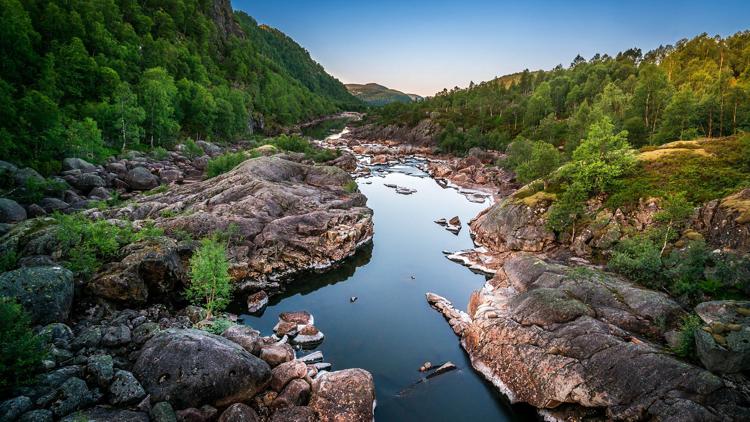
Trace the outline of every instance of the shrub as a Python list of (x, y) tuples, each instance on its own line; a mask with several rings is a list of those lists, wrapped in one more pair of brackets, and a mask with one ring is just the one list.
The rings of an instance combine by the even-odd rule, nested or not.
[(560, 166), (561, 160), (560, 154), (554, 146), (548, 143), (540, 141), (534, 141), (529, 158), (516, 167), (517, 176), (519, 181), (523, 183), (527, 183), (537, 179), (545, 178), (548, 176)]
[(187, 298), (194, 304), (202, 306), (208, 311), (207, 318), (211, 316), (214, 311), (219, 311), (225, 308), (231, 298), (231, 288), (229, 272), (229, 263), (227, 259), (225, 244), (214, 238), (203, 239), (201, 245), (190, 260), (190, 267), (191, 283), (185, 293)]
[(230, 153), (226, 153), (211, 159), (208, 161), (206, 171), (208, 177), (211, 178), (227, 172), (233, 169), (238, 165), (249, 158), (242, 152)]
[(8, 298), (2, 297), (0, 301), (0, 396), (4, 396), (6, 392), (16, 386), (26, 384), (31, 381), (41, 367), (41, 362), (46, 356), (46, 352), (43, 339), (32, 332), (29, 317), (19, 304)]
[(184, 143), (184, 148), (183, 152), (187, 158), (193, 159), (197, 157), (202, 156), (204, 153), (203, 149), (191, 138), (187, 138)]
[(140, 240), (143, 235), (136, 235), (130, 226), (120, 227), (105, 220), (91, 220), (80, 214), (61, 215), (55, 213), (54, 217), (58, 224), (56, 232), (57, 239), (61, 244), (70, 269), (76, 273), (89, 275), (96, 271), (101, 264), (101, 260), (108, 260), (116, 256), (121, 246), (134, 240)]
[(695, 331), (700, 329), (702, 322), (700, 318), (696, 315), (688, 315), (683, 320), (679, 331), (678, 344), (674, 350), (675, 354), (683, 358), (696, 359)]
[(348, 193), (353, 193), (358, 191), (358, 187), (357, 183), (353, 180), (351, 180), (346, 183), (343, 187), (344, 191)]
[(4, 251), (0, 256), (0, 273), (6, 272), (16, 268), (17, 264), (18, 258), (17, 254), (15, 250)]
[(168, 151), (164, 148), (159, 146), (160, 147), (155, 147), (150, 153), (153, 158), (157, 160), (163, 160), (167, 159), (169, 155)]
[(222, 335), (225, 330), (234, 325), (234, 323), (229, 320), (225, 318), (216, 318), (208, 325), (201, 327), (204, 331), (206, 331), (216, 335)]
[(660, 249), (653, 241), (643, 236), (640, 236), (626, 239), (618, 244), (611, 258), (607, 264), (610, 269), (631, 279), (640, 282), (653, 285), (661, 281), (662, 277), (662, 263)]

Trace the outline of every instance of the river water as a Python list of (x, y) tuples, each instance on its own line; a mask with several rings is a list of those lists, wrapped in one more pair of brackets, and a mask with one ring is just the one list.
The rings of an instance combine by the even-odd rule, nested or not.
[[(377, 403), (375, 414), (377, 421), (529, 420), (530, 410), (508, 405), (506, 400), (473, 369), (457, 338), (441, 315), (427, 304), (424, 293), (431, 291), (446, 297), (461, 309), (465, 309), (470, 293), (483, 285), (486, 278), (446, 259), (442, 252), (466, 249), (473, 246), (467, 227), (467, 222), (489, 204), (472, 203), (454, 189), (442, 187), (411, 163), (381, 168), (378, 176), (357, 179), (360, 191), (368, 198), (368, 206), (374, 210), (374, 241), (335, 269), (322, 274), (307, 275), (295, 281), (284, 295), (275, 297), (261, 316), (242, 315), (244, 322), (265, 334), (270, 334), (282, 311), (306, 310), (313, 314), (316, 326), (325, 334), (325, 341), (317, 348), (333, 366), (332, 370), (359, 367), (370, 371), (374, 375)], [(459, 369), (421, 382), (424, 375), (417, 370), (427, 360), (436, 365), (451, 360)], [(439, 218), (449, 218), (458, 215), (465, 226), (457, 236), (433, 222)], [(417, 190), (412, 195), (401, 195), (384, 184), (393, 184)], [(299, 351), (298, 357), (308, 352)]]

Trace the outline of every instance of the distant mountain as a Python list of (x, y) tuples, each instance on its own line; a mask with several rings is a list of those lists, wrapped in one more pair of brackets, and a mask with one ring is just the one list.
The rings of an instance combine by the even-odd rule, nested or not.
[(421, 96), (414, 94), (409, 94), (374, 83), (366, 84), (345, 84), (348, 91), (356, 97), (371, 105), (380, 106), (395, 102), (409, 103), (423, 100)]

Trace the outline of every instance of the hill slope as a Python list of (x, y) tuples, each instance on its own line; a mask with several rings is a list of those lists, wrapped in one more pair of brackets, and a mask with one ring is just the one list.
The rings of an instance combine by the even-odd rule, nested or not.
[(259, 25), (245, 13), (234, 13), (228, 0), (190, 0), (135, 2), (124, 0), (53, 0), (44, 2), (0, 0), (0, 53), (3, 59), (0, 69), (0, 156), (42, 168), (65, 155), (84, 153), (90, 160), (109, 155), (109, 149), (137, 148), (145, 143), (152, 147), (171, 144), (183, 136), (227, 140), (245, 135), (250, 130), (263, 128), (267, 130), (362, 105), (338, 80), (332, 77), (301, 47), (279, 31)]
[(422, 100), (422, 97), (415, 94), (409, 94), (374, 83), (366, 84), (345, 84), (348, 91), (361, 100), (371, 105), (380, 106), (396, 102), (403, 103), (409, 103)]

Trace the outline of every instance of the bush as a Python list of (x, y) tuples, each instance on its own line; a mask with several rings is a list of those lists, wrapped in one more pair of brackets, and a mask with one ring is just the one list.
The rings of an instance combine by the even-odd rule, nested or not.
[(214, 237), (205, 239), (201, 242), (201, 245), (190, 260), (190, 267), (191, 283), (185, 293), (187, 298), (194, 304), (204, 307), (208, 312), (206, 319), (210, 318), (213, 312), (223, 310), (229, 302), (231, 295), (231, 280), (229, 274), (229, 264), (226, 254), (226, 245)]
[(47, 355), (43, 339), (32, 332), (29, 317), (20, 305), (8, 298), (2, 297), (0, 301), (0, 397), (16, 386), (26, 384), (33, 380), (34, 376), (41, 367), (41, 362)]
[(163, 231), (153, 226), (152, 222), (136, 233), (130, 225), (119, 227), (105, 220), (91, 220), (80, 214), (61, 215), (55, 213), (54, 217), (58, 223), (56, 234), (58, 241), (63, 245), (64, 257), (67, 261), (67, 267), (78, 274), (91, 275), (101, 266), (102, 261), (114, 259), (122, 246), (131, 242), (138, 241), (157, 236), (163, 235)]
[(517, 177), (520, 182), (527, 183), (537, 179), (542, 179), (548, 176), (560, 166), (561, 160), (560, 154), (554, 146), (548, 143), (540, 141), (534, 142), (528, 159), (520, 163), (516, 168)]
[(150, 155), (156, 160), (163, 160), (167, 159), (169, 155), (168, 151), (164, 148), (159, 146), (160, 147), (156, 147), (151, 151)]
[(203, 149), (191, 138), (187, 138), (184, 144), (184, 148), (183, 152), (185, 156), (191, 159), (198, 157), (203, 155), (204, 153)]
[(343, 186), (344, 191), (348, 193), (353, 193), (358, 191), (358, 186), (356, 182), (352, 180), (348, 182)]
[(653, 241), (643, 236), (625, 239), (618, 244), (608, 264), (609, 269), (636, 281), (652, 285), (661, 282), (662, 276), (662, 263), (660, 249)]
[(234, 325), (234, 323), (229, 320), (225, 318), (216, 318), (208, 325), (201, 327), (203, 330), (211, 333), (217, 335), (222, 335), (225, 330)]
[(17, 254), (15, 250), (4, 251), (0, 256), (0, 273), (6, 272), (15, 269), (17, 265), (18, 258)]
[(233, 169), (238, 165), (249, 158), (242, 152), (237, 152), (235, 153), (226, 153), (211, 159), (208, 161), (206, 171), (208, 177), (211, 178), (227, 172)]
[(696, 315), (688, 315), (683, 320), (679, 331), (678, 344), (674, 350), (675, 354), (681, 357), (696, 360), (695, 331), (700, 329), (702, 322), (700, 318)]

